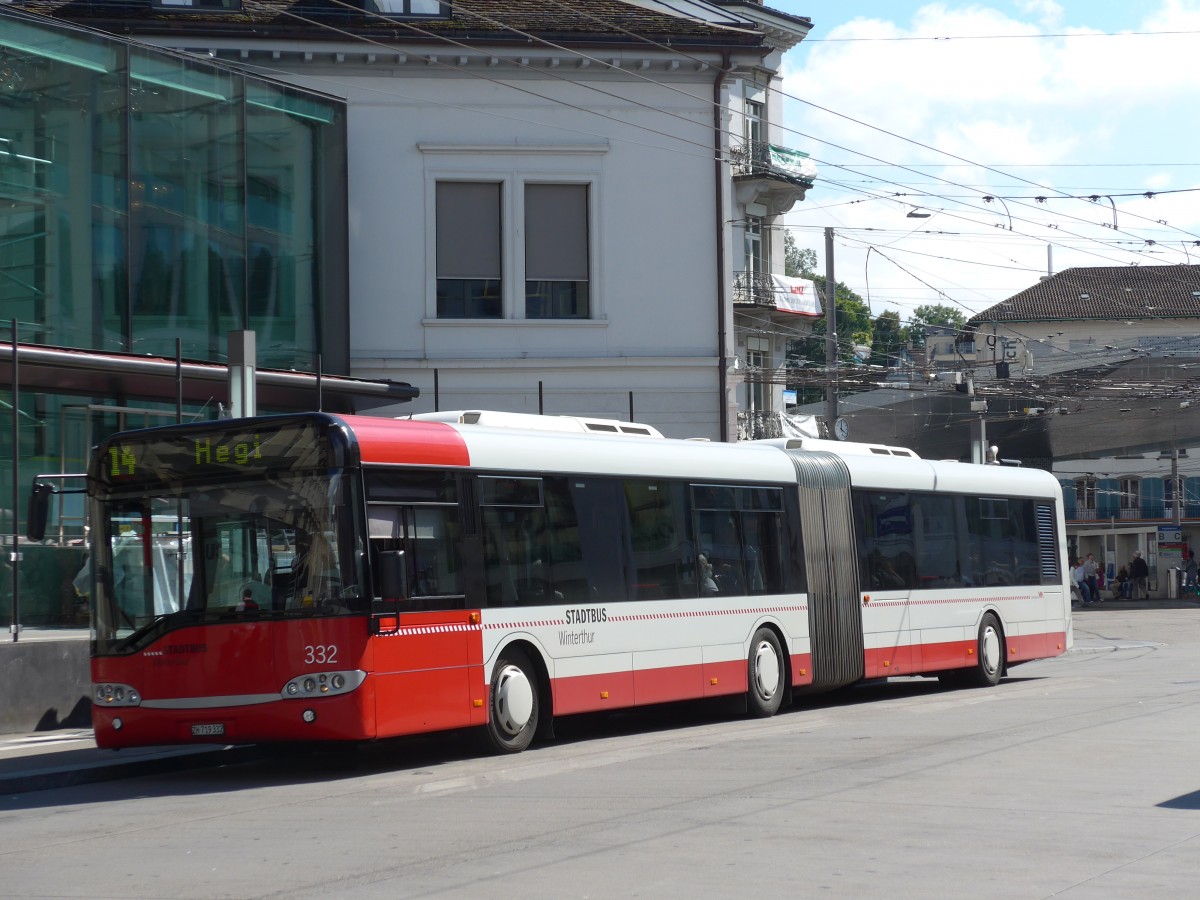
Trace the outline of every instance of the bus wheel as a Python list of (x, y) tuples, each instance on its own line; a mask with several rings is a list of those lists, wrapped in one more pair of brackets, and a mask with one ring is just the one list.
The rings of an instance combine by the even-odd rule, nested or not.
[(1003, 673), (1005, 658), (1005, 642), (999, 623), (994, 614), (989, 612), (985, 614), (980, 624), (977, 641), (977, 661), (975, 667), (966, 671), (968, 683), (975, 686), (985, 687), (997, 685)]
[(753, 717), (770, 717), (780, 709), (784, 691), (785, 672), (783, 655), (778, 638), (770, 628), (760, 628), (753, 637), (748, 660), (748, 710)]
[(491, 748), (503, 753), (516, 753), (525, 750), (531, 743), (538, 726), (539, 702), (536, 675), (525, 654), (517, 650), (504, 651), (497, 664), (491, 679), (489, 716), (486, 731)]

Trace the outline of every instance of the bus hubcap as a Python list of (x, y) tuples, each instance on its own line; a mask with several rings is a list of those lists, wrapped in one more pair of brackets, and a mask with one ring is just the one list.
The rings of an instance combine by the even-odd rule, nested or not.
[(779, 667), (777, 655), (772, 645), (764, 641), (758, 647), (756, 653), (756, 686), (760, 696), (767, 700), (773, 697), (779, 685)]
[(533, 693), (532, 686), (525, 672), (517, 666), (507, 665), (502, 670), (497, 680), (496, 695), (494, 705), (497, 723), (506, 732), (514, 735), (520, 732), (529, 721), (533, 707)]

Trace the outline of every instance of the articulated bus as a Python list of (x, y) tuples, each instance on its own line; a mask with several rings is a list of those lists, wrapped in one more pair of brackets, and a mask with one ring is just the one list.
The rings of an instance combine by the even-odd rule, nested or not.
[(720, 696), (736, 697), (754, 716), (770, 716), (798, 695), (894, 676), (935, 675), (949, 683), (993, 685), (1016, 663), (1063, 654), (1072, 641), (1063, 508), (1058, 481), (1041, 470), (922, 460), (904, 449), (811, 440), (724, 444), (663, 438), (651, 429), (621, 429), (572, 419), (513, 428), (512, 417), (472, 415), (393, 419), (311, 413), (160, 427), (118, 434), (98, 446), (87, 476), (93, 575), (93, 717), (97, 743), (106, 748), (194, 742), (357, 741), (473, 727), (496, 752), (520, 752), (565, 715)]

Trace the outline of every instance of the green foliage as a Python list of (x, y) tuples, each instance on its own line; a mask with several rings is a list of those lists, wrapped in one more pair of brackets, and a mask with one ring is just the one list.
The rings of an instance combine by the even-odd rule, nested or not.
[(894, 365), (900, 351), (908, 341), (908, 329), (901, 325), (899, 312), (889, 310), (884, 312), (875, 320), (872, 345), (872, 353), (869, 361), (869, 365), (884, 367)]
[(817, 252), (809, 248), (798, 248), (794, 237), (790, 231), (786, 231), (784, 239), (785, 261), (785, 275), (791, 277), (812, 278), (818, 262)]
[(917, 307), (914, 311), (909, 332), (914, 346), (921, 347), (925, 344), (926, 325), (951, 326), (957, 330), (962, 328), (966, 322), (966, 317), (961, 311), (955, 308), (941, 304), (930, 304)]
[[(835, 293), (838, 353), (839, 367), (858, 367), (862, 364), (852, 353), (856, 344), (871, 345), (873, 326), (869, 308), (864, 300), (842, 282), (837, 282)], [(788, 367), (826, 368), (826, 317), (814, 321), (811, 335), (790, 342), (788, 348)], [(813, 273), (817, 257), (813, 251), (798, 251), (808, 267), (799, 277), (806, 277), (814, 282), (822, 301), (822, 309), (826, 308), (825, 297), (825, 277)], [(816, 402), (824, 397), (824, 388), (797, 386), (797, 402), (801, 404)]]

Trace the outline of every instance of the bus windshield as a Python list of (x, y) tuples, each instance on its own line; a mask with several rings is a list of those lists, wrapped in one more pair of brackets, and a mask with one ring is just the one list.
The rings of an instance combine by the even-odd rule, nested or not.
[(179, 625), (235, 620), (336, 615), (366, 611), (360, 566), (361, 548), (354, 545), (344, 494), (345, 475), (303, 474), (188, 488), (151, 497), (101, 500), (98, 520), (105, 536), (94, 542), (96, 587), (95, 652), (101, 654), (132, 652)]

